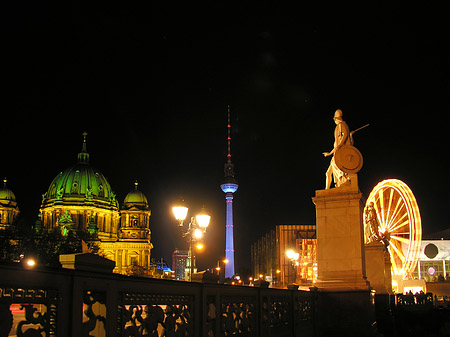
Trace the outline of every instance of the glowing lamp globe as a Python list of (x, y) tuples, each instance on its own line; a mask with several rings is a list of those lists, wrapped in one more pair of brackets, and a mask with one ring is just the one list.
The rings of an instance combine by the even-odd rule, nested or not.
[(294, 252), (293, 250), (290, 250), (286, 251), (286, 254), (289, 259), (292, 259), (294, 256)]
[(188, 209), (187, 207), (182, 205), (177, 205), (179, 206), (175, 206), (172, 208), (175, 218), (179, 221), (183, 221), (186, 219), (188, 211)]
[(27, 266), (32, 267), (34, 267), (36, 264), (35, 260), (31, 259), (28, 259), (26, 262)]
[(209, 226), (210, 220), (211, 217), (209, 215), (205, 214), (198, 214), (196, 217), (197, 223), (202, 229), (207, 230), (205, 229)]
[(299, 253), (293, 251), (293, 250), (290, 250), (286, 251), (286, 254), (288, 258), (294, 260), (298, 260), (299, 258)]

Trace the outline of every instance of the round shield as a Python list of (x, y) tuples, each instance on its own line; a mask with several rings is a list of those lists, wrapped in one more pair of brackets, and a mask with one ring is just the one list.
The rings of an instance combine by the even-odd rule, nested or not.
[(353, 146), (349, 145), (344, 145), (335, 152), (335, 162), (338, 168), (344, 172), (350, 174), (354, 174), (358, 172), (362, 167), (363, 163), (363, 159), (361, 154), (359, 150)]

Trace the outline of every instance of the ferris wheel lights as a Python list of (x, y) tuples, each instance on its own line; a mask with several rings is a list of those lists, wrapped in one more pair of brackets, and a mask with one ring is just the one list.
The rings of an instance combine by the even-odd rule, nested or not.
[(390, 254), (392, 266), (392, 272), (393, 276), (398, 276), (404, 279), (412, 277), (418, 259), (422, 234), (422, 229), (419, 208), (412, 192), (404, 182), (396, 179), (388, 179), (377, 184), (371, 192), (366, 203), (366, 210), (370, 203), (375, 210), (379, 226), (379, 231), (381, 239), (385, 243)]

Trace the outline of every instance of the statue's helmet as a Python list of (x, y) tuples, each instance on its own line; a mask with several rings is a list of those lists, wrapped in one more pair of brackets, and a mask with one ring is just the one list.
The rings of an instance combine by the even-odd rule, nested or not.
[(337, 119), (342, 119), (343, 115), (343, 112), (339, 109), (337, 110), (336, 110), (334, 115), (334, 119), (339, 118)]

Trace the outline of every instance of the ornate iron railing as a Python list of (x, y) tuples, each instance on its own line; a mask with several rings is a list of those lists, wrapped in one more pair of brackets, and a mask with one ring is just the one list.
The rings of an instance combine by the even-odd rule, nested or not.
[(124, 276), (116, 274), (64, 269), (45, 269), (27, 270), (18, 265), (0, 265), (0, 336), (72, 336), (76, 337), (99, 336), (116, 337), (129, 336), (184, 336), (216, 337), (229, 336), (313, 336), (313, 327), (316, 292), (204, 283), (195, 283)]

